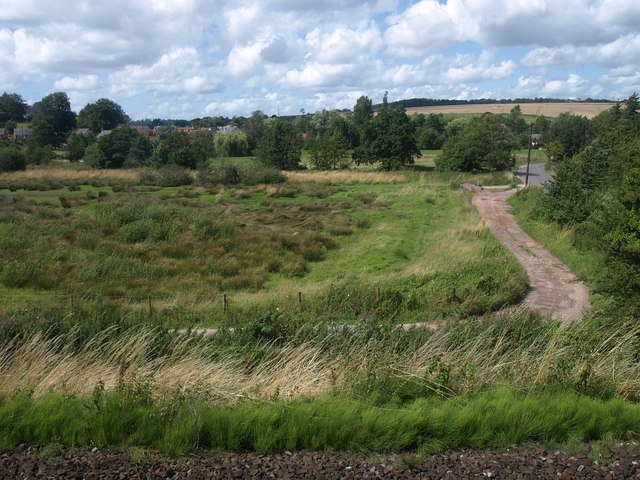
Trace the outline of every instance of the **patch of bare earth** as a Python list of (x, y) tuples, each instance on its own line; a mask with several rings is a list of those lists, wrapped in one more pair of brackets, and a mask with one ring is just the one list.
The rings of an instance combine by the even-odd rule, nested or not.
[(541, 245), (524, 232), (518, 225), (505, 201), (516, 191), (495, 192), (480, 188), (473, 185), (465, 184), (465, 188), (475, 192), (472, 202), (487, 225), (498, 240), (510, 250), (525, 269), (530, 279), (531, 289), (524, 302), (524, 306), (541, 315), (567, 323), (579, 320), (590, 306), (588, 289), (565, 264), (551, 254)]

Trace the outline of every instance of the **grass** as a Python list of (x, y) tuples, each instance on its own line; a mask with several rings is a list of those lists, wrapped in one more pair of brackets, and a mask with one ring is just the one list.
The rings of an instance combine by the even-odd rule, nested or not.
[(0, 405), (0, 450), (7, 450), (23, 443), (50, 444), (52, 439), (69, 446), (123, 447), (128, 446), (151, 447), (171, 455), (181, 455), (201, 449), (211, 450), (273, 452), (307, 450), (335, 450), (357, 452), (398, 452), (416, 450), (427, 454), (454, 448), (504, 448), (509, 445), (536, 441), (551, 446), (574, 440), (585, 442), (610, 438), (624, 438), (627, 433), (640, 429), (640, 407), (618, 400), (601, 401), (585, 398), (570, 392), (516, 393), (505, 388), (466, 397), (456, 397), (443, 401), (436, 399), (421, 399), (397, 409), (376, 407), (347, 399), (330, 397), (311, 401), (304, 400), (287, 403), (256, 403), (227, 408), (186, 401), (157, 405), (149, 404), (142, 398), (96, 392), (92, 401), (50, 394), (35, 400), (30, 395), (20, 395)]
[(608, 399), (616, 396), (633, 400), (640, 398), (640, 369), (636, 357), (639, 327), (631, 323), (608, 325), (593, 319), (566, 327), (517, 314), (498, 320), (470, 320), (451, 322), (434, 332), (424, 328), (406, 331), (389, 323), (376, 325), (365, 321), (356, 326), (339, 328), (331, 324), (295, 326), (295, 317), (272, 313), (248, 324), (207, 336), (170, 333), (149, 325), (126, 326), (125, 320), (72, 326), (64, 332), (62, 323), (44, 333), (33, 326), (3, 326), (0, 347), (0, 397), (9, 398), (20, 392), (29, 392), (36, 398), (52, 392), (88, 398), (97, 387), (107, 392), (143, 390), (150, 400), (156, 402), (174, 398), (196, 398), (211, 404), (229, 405), (254, 400), (286, 400), (298, 398), (317, 398), (330, 394), (365, 398), (378, 405), (402, 404), (423, 397), (446, 397), (476, 393), (503, 384), (519, 390), (559, 387), (597, 398)]
[[(250, 320), (256, 311), (276, 306), (299, 309), (294, 300), (302, 291), (306, 311), (314, 318), (351, 322), (362, 316), (396, 317), (398, 321), (417, 321), (487, 312), (518, 301), (526, 292), (525, 274), (513, 259), (488, 233), (458, 185), (474, 176), (368, 172), (291, 173), (287, 182), (269, 185), (201, 186), (160, 187), (140, 184), (141, 176), (113, 178), (97, 186), (82, 184), (77, 171), (42, 170), (38, 178), (61, 179), (70, 171), (75, 182), (67, 186), (48, 183), (42, 190), (0, 189), (0, 240), (1, 250), (0, 289), (6, 313), (27, 303), (68, 303), (71, 295), (79, 302), (89, 299), (111, 300), (131, 310), (148, 310), (148, 296), (153, 297), (153, 312), (159, 318), (176, 317), (175, 311), (189, 311), (190, 322), (220, 324), (228, 320), (221, 303), (222, 292), (229, 293), (234, 321)], [(459, 302), (451, 302), (451, 292), (455, 287)]]
[[(546, 164), (549, 159), (547, 154), (545, 150), (533, 148), (531, 151), (531, 163), (542, 163)], [(517, 150), (515, 153), (516, 159), (516, 165), (519, 166), (526, 165), (527, 161), (528, 149), (525, 148)]]

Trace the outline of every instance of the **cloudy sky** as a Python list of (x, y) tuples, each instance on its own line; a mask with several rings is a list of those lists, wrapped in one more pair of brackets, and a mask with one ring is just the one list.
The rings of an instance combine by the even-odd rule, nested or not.
[(209, 115), (248, 115), (257, 108), (268, 114), (293, 114), (333, 108), (351, 108), (363, 93), (378, 103), (387, 89), (391, 100), (415, 97), (468, 99), (529, 97), (596, 98), (621, 99), (640, 89), (640, 0), (161, 0), (0, 0), (0, 91), (20, 93), (30, 104), (55, 91), (66, 91), (76, 112), (89, 102), (105, 96), (119, 103), (132, 118), (191, 118)]

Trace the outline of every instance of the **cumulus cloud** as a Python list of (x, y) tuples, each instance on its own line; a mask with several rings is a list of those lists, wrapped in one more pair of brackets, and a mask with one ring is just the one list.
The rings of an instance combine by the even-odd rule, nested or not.
[(110, 75), (109, 82), (112, 92), (121, 95), (135, 95), (143, 92), (159, 94), (204, 93), (216, 91), (220, 86), (221, 80), (217, 74), (217, 69), (212, 65), (204, 65), (195, 48), (176, 48), (162, 55), (158, 61), (148, 66), (130, 65)]
[(4, 3), (0, 9), (0, 88), (37, 99), (54, 90), (67, 90), (75, 104), (107, 96), (122, 104), (131, 116), (158, 115), (248, 114), (255, 109), (296, 113), (300, 109), (351, 108), (359, 95), (366, 94), (380, 98), (386, 89), (396, 98), (411, 96), (430, 96), (438, 98), (472, 98), (476, 96), (608, 96), (616, 98), (637, 88), (640, 69), (640, 3), (636, 0), (279, 0), (216, 0), (214, 8), (209, 0), (112, 0), (108, 2), (85, 2), (24, 0)]
[(99, 83), (97, 75), (83, 75), (85, 76), (73, 77), (64, 77), (54, 82), (54, 88), (58, 90), (81, 91), (95, 89)]

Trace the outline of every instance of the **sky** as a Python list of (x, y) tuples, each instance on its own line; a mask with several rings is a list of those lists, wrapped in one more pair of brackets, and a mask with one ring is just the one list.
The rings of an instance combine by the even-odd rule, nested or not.
[(391, 101), (416, 97), (450, 99), (538, 97), (623, 99), (640, 90), (640, 0), (126, 0), (0, 0), (0, 91), (20, 94), (30, 104), (55, 91), (67, 92), (74, 112), (102, 97), (119, 103), (131, 118), (194, 118), (208, 116), (248, 116), (257, 109), (269, 115), (310, 113), (325, 109), (352, 109), (358, 97), (365, 94), (378, 104), (387, 90)]

